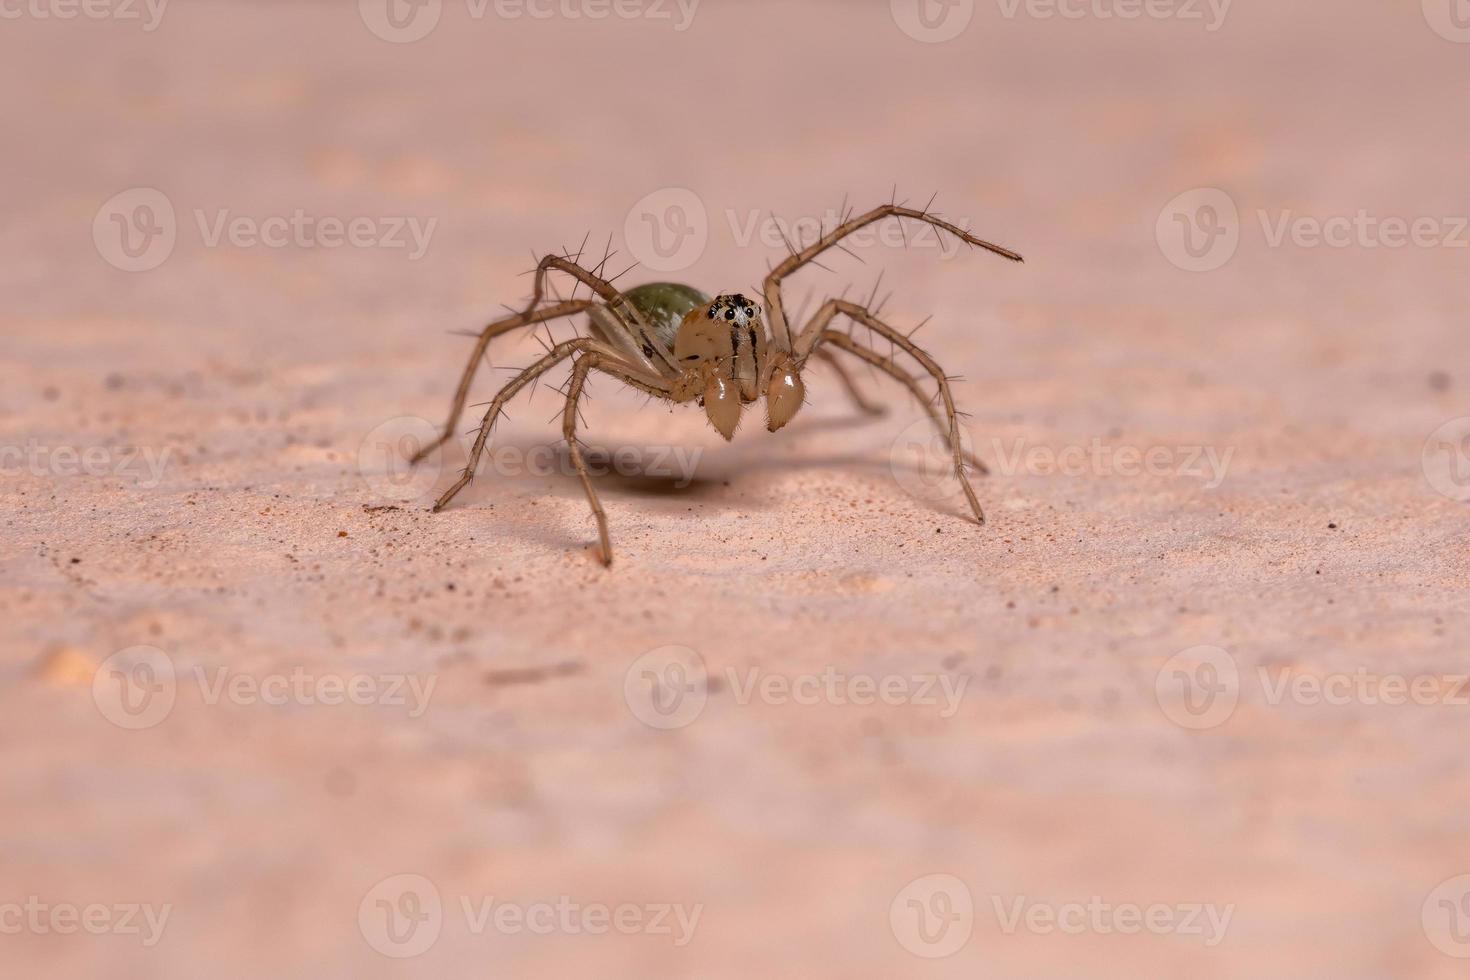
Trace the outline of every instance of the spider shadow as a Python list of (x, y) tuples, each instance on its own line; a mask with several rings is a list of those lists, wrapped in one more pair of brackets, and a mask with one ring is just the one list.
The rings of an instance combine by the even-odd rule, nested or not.
[[(868, 452), (850, 451), (815, 453), (801, 450), (772, 454), (763, 425), (750, 425), (747, 437), (730, 444), (649, 447), (630, 441), (599, 439), (583, 445), (583, 458), (603, 503), (619, 510), (619, 501), (646, 501), (658, 510), (682, 516), (688, 504), (738, 502), (740, 509), (764, 512), (775, 507), (775, 501), (760, 494), (731, 493), (731, 488), (746, 474), (820, 469), (892, 474), (892, 462)], [(479, 508), (536, 494), (567, 501), (586, 502), (567, 444), (512, 437), (495, 443), (476, 477), (455, 502), (454, 508)], [(890, 418), (856, 414), (798, 420), (789, 431), (793, 435), (808, 437), (847, 432), (883, 424)], [(595, 540), (595, 535), (569, 525), (563, 528), (532, 528), (517, 522), (505, 522), (502, 530), (550, 547), (569, 547)], [(965, 516), (961, 508), (915, 497), (932, 513)], [(619, 516), (609, 513), (615, 535)]]

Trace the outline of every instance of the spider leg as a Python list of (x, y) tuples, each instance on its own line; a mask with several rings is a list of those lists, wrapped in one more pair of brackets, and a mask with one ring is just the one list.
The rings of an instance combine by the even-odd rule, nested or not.
[(492, 339), (517, 328), (577, 314), (589, 309), (596, 304), (591, 300), (559, 302), (534, 311), (530, 309), (490, 323), (481, 331), (468, 361), (461, 375), (443, 431), (435, 440), (421, 448), (410, 460), (410, 465), (416, 464), (453, 437), (463, 410), (472, 382)]
[(861, 413), (870, 416), (883, 416), (886, 412), (886, 407), (868, 400), (842, 362), (825, 349), (814, 350), (814, 356), (832, 369), (849, 398)]
[(650, 376), (635, 371), (617, 359), (594, 349), (574, 360), (563, 414), (563, 433), (573, 465), (581, 481), (594, 517), (597, 523), (603, 564), (609, 567), (613, 561), (607, 519), (585, 464), (576, 431), (579, 401), (583, 393), (587, 375), (593, 370), (597, 370), (658, 396), (668, 398), (668, 391), (650, 384)]
[[(917, 378), (881, 355), (842, 332), (834, 330), (823, 330), (821, 340), (841, 348), (891, 376), (907, 387), (948, 443), (950, 434), (933, 403), (933, 399), (926, 394)], [(983, 475), (988, 475), (989, 469), (981, 459), (961, 447), (967, 464)], [(827, 358), (834, 364), (840, 363), (822, 348), (814, 350), (814, 356)]]
[(1001, 246), (976, 238), (963, 229), (929, 213), (927, 209), (917, 210), (893, 203), (878, 207), (860, 216), (846, 220), (805, 248), (792, 252), (767, 275), (763, 287), (767, 315), (775, 342), (782, 349), (791, 350), (791, 337), (782, 302), (780, 288), (782, 280), (830, 249), (838, 246), (841, 240), (868, 225), (890, 217), (918, 220), (950, 233), (973, 247), (979, 247), (1017, 262), (1023, 261), (1022, 256)]
[(481, 422), (466, 465), (459, 479), (438, 499), (433, 508), (434, 513), (442, 510), (464, 486), (470, 482), (477, 468), (490, 432), (506, 403), (523, 387), (578, 351), (588, 349), (594, 342), (583, 337), (557, 344), (541, 358), (520, 372), (500, 389), (487, 410)]
[(936, 381), (947, 420), (947, 426), (941, 424), (936, 411), (930, 416), (944, 434), (954, 459), (955, 472), (978, 523), (984, 524), (984, 514), (965, 472), (966, 459), (961, 441), (958, 420), (947, 376), (931, 356), (900, 331), (879, 319), (863, 305), (835, 298), (827, 302), (803, 330), (796, 345), (798, 369), (818, 344), (824, 341), (837, 343), (833, 338), (843, 338), (839, 346), (878, 366), (886, 365), (887, 359), (872, 349), (836, 331), (826, 329), (831, 320), (840, 313), (867, 327), (913, 357)]
[(585, 285), (602, 299), (608, 311), (634, 339), (637, 347), (643, 351), (658, 371), (672, 377), (680, 372), (672, 354), (632, 303), (607, 280), (603, 279), (563, 256), (548, 254), (537, 264), (532, 299), (526, 310), (533, 309), (544, 295), (546, 274), (552, 269), (566, 273)]

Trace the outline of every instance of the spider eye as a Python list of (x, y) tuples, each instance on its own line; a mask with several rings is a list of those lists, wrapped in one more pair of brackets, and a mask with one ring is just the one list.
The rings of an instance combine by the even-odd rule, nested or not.
[(725, 317), (727, 321), (733, 321), (735, 317), (735, 311), (732, 309), (726, 311)]
[(713, 306), (708, 310), (708, 317), (712, 319), (716, 318), (717, 314), (717, 307)]
[(744, 312), (747, 317), (753, 316), (755, 315), (755, 311), (754, 307), (749, 306), (745, 308)]

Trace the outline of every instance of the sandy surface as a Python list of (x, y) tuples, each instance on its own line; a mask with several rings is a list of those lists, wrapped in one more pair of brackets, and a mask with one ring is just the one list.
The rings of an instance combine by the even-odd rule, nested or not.
[[(982, 2), (964, 33), (942, 44), (911, 39), (884, 3), (704, 3), (692, 20), (501, 17), (447, 1), (431, 34), (410, 44), (376, 38), (352, 4), (178, 4), (158, 22), (40, 18), (34, 4), (0, 30), (6, 156), (0, 246), (0, 463), (0, 957), (6, 977), (263, 977), (1440, 977), (1463, 976), (1470, 929), (1467, 631), (1463, 429), (1435, 430), (1470, 411), (1467, 348), (1463, 105), (1470, 53), (1432, 3), (1239, 3), (1217, 27), (1182, 19), (1050, 19)], [(713, 291), (750, 290), (778, 255), (752, 227), (885, 200), (893, 187), (1026, 254), (1028, 263), (870, 242), (795, 281), (788, 294), (893, 291), (886, 313), (906, 329), (933, 313), (920, 338), (953, 376), (975, 448), (996, 471), (976, 485), (991, 521), (979, 529), (911, 447), (920, 415), (892, 383), (858, 375), (891, 414), (858, 418), (825, 368), (812, 369), (807, 410), (774, 437), (752, 419), (728, 446), (701, 419), (596, 381), (585, 438), (625, 462), (600, 482), (618, 555), (611, 572), (597, 565), (586, 501), (565, 468), (551, 387), (516, 405), (495, 443), (508, 453), (446, 514), (426, 510), (464, 456), (456, 445), (415, 478), (387, 468), (384, 449), (440, 420), (469, 342), (456, 336), (526, 295), (531, 254), (613, 237), (617, 267), (652, 260), (644, 213), (695, 236), (664, 273)], [(275, 248), (249, 235), (299, 211), (314, 220), (367, 218), (360, 244), (333, 248), (299, 230)], [(1392, 228), (1355, 223), (1341, 247), (1314, 243), (1309, 224), (1359, 214), (1423, 224), (1420, 245), (1374, 248)], [(400, 218), (433, 227), (424, 252), (364, 244)], [(1184, 252), (1171, 208), (1224, 231), (1218, 251)], [(493, 351), (496, 368), (526, 364), (540, 348), (525, 334)], [(113, 219), (166, 231), (128, 257)]]

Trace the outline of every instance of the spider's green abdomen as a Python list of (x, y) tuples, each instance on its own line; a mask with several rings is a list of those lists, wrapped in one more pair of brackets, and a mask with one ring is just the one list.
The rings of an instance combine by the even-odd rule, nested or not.
[(685, 315), (691, 310), (709, 304), (710, 298), (692, 287), (675, 283), (656, 282), (640, 285), (626, 292), (625, 296), (651, 326), (659, 340), (669, 349), (673, 348), (677, 331)]

